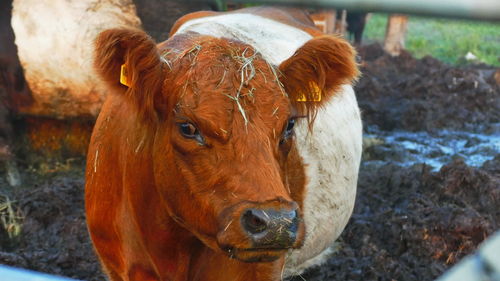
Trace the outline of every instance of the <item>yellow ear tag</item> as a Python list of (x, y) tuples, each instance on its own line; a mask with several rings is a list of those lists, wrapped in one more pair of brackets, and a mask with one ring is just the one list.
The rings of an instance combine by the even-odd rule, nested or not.
[[(316, 83), (311, 81), (309, 84), (310, 88), (313, 93), (313, 100), (311, 101), (317, 102), (321, 101), (321, 91)], [(308, 101), (305, 96), (304, 93), (300, 93), (300, 95), (298, 99), (297, 97), (297, 101), (301, 102), (305, 102)]]
[(128, 83), (127, 74), (127, 69), (125, 65), (126, 64), (122, 64), (121, 66), (120, 79), (120, 83), (128, 87), (130, 87), (130, 84)]

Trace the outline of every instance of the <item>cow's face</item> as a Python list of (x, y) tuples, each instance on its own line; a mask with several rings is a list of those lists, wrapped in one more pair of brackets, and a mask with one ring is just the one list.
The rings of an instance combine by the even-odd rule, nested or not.
[[(157, 190), (164, 203), (165, 209), (174, 220), (212, 249), (225, 251), (228, 255), (244, 261), (272, 261), (282, 256), (287, 249), (299, 247), (304, 239), (304, 223), (299, 206), (302, 198), (292, 192), (287, 176), (290, 169), (297, 171), (302, 168), (294, 143), (293, 127), (300, 119), (311, 115), (318, 106), (329, 98), (328, 94), (355, 77), (356, 73), (352, 50), (349, 45), (333, 37), (313, 39), (304, 46), (291, 58), (278, 67), (270, 65), (251, 47), (240, 42), (192, 35), (175, 37), (158, 48), (140, 31), (112, 30), (102, 34), (97, 41), (97, 68), (106, 80), (116, 80), (118, 68), (108, 77), (111, 62), (109, 53), (113, 53), (115, 64), (125, 64), (127, 68), (128, 89), (112, 81), (115, 90), (126, 91), (142, 119), (154, 126), (155, 136), (152, 159)], [(322, 91), (322, 101), (317, 100), (317, 91)], [(340, 54), (331, 54), (335, 47)]]

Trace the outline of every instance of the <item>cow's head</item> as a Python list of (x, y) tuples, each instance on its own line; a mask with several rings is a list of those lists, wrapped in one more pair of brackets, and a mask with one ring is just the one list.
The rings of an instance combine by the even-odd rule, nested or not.
[[(291, 172), (304, 173), (295, 147), (293, 128), (300, 118), (313, 116), (316, 109), (329, 100), (342, 84), (351, 82), (357, 75), (353, 49), (344, 40), (331, 36), (315, 38), (306, 43), (290, 58), (278, 66), (269, 65), (252, 47), (241, 42), (191, 34), (178, 35), (157, 46), (143, 31), (115, 29), (102, 32), (96, 42), (96, 68), (114, 94), (120, 95), (134, 106), (136, 114), (154, 131), (153, 156), (155, 185), (169, 215), (206, 245), (215, 250), (223, 250), (231, 256), (244, 261), (272, 261), (283, 255), (286, 249), (300, 247), (304, 237), (304, 223), (301, 217), (301, 191), (305, 183), (288, 179)], [(119, 81), (122, 64), (126, 66), (126, 86)]]

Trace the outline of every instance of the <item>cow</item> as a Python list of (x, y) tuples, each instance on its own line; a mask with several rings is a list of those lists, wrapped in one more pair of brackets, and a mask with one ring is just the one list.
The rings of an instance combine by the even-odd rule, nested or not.
[(362, 41), (362, 37), (365, 27), (367, 21), (368, 13), (364, 12), (349, 12), (348, 10), (346, 18), (347, 26), (347, 30), (349, 34), (350, 39), (353, 39), (355, 45), (359, 47), (360, 46), (361, 46)]
[(358, 75), (354, 49), (342, 38), (322, 34), (302, 10), (290, 8), (253, 7), (229, 12), (198, 12), (181, 17), (172, 28), (169, 39), (157, 45), (144, 31), (133, 29), (113, 29), (102, 32), (95, 41), (95, 69), (109, 93), (96, 122), (88, 152), (85, 197), (88, 229), (94, 246), (105, 271), (111, 280), (232, 280), (280, 280), (325, 260), (331, 252), (331, 245), (343, 230), (353, 210), (361, 151), (361, 118), (352, 86)]

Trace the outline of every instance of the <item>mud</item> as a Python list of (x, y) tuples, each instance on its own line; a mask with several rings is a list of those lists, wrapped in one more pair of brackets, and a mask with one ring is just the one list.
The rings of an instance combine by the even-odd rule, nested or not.
[(379, 43), (362, 47), (359, 51), (362, 60), (361, 67), (363, 75), (356, 87), (356, 91), (365, 123), (378, 126), (382, 130), (391, 130), (400, 129), (410, 131), (425, 131), (434, 132), (441, 129), (462, 130), (478, 132), (500, 133), (500, 100), (499, 96), (500, 88), (495, 76), (500, 70), (486, 65), (479, 65), (464, 67), (452, 67), (431, 57), (425, 57), (419, 60), (415, 59), (408, 53), (403, 51), (399, 57), (392, 57), (384, 53)]
[[(500, 114), (500, 89), (494, 78), (496, 69), (488, 66), (451, 67), (429, 57), (417, 60), (405, 53), (399, 59), (384, 55), (379, 45), (372, 45), (361, 48), (363, 76), (357, 86), (358, 99), (363, 112), (367, 136), (376, 140), (365, 144), (366, 150), (360, 172), (357, 200), (352, 218), (337, 244), (338, 250), (323, 266), (311, 269), (293, 280), (433, 280), (471, 251), (490, 234), (500, 228), (500, 159), (499, 148), (489, 148), (489, 143), (479, 146), (484, 140), (499, 134)], [(83, 206), (83, 159), (71, 163), (34, 165), (20, 161), (25, 186), (16, 189), (8, 188), (3, 176), (0, 180), (0, 200), (10, 199), (15, 218), (7, 230), (0, 226), (0, 263), (86, 280), (104, 280), (87, 235)], [(382, 139), (380, 135), (394, 135), (398, 132), (423, 132), (444, 139), (440, 133), (444, 130), (464, 132), (453, 138), (464, 138), (464, 147), (478, 145), (484, 158), (478, 162), (467, 161), (474, 155), (454, 153), (448, 155), (429, 153), (429, 159), (440, 157), (440, 165), (422, 164), (420, 158), (408, 158), (408, 147), (388, 145), (404, 141), (400, 138)], [(16, 222), (22, 230), (19, 236), (10, 238)], [(0, 215), (6, 218), (8, 213), (1, 210)]]
[[(104, 276), (101, 271), (88, 236), (85, 221), (83, 195), (84, 188), (83, 165), (76, 165), (69, 169), (59, 166), (35, 170), (31, 168), (24, 171), (23, 175), (26, 182), (25, 187), (7, 192), (18, 216), (22, 218), (22, 232), (20, 236), (9, 240), (8, 233), (3, 228), (0, 232), (0, 263), (84, 280), (104, 280)], [(5, 187), (6, 183), (1, 181), (1, 185)]]
[(500, 166), (500, 157), (487, 162), (480, 168), (468, 167), (461, 159), (457, 159), (445, 166), (439, 172), (431, 172), (430, 167), (422, 164), (404, 168), (395, 165), (363, 166), (359, 181), (359, 189), (354, 213), (338, 244), (339, 249), (323, 266), (311, 270), (291, 280), (310, 280), (433, 280), (467, 254), (472, 252), (480, 242), (500, 226), (500, 174), (489, 169)]

